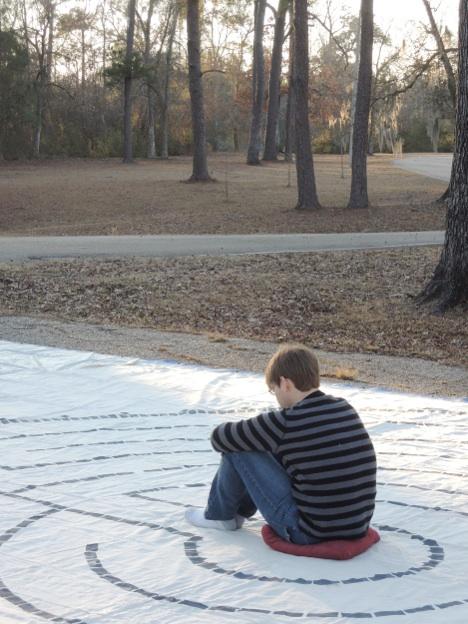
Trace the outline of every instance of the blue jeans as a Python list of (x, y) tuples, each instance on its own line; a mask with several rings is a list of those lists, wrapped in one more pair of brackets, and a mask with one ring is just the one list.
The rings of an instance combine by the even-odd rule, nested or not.
[(221, 462), (212, 484), (205, 513), (206, 518), (216, 520), (227, 520), (235, 518), (236, 514), (246, 517), (253, 516), (258, 509), (266, 521), (280, 537), (294, 544), (312, 544), (320, 541), (304, 533), (299, 527), (298, 522), (299, 516), (297, 506), (293, 498), (290, 479), (285, 470), (271, 453), (263, 452), (236, 452), (222, 455)]

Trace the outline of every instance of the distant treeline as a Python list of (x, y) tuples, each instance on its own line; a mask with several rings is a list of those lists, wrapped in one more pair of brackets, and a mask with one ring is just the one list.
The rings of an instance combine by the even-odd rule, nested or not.
[[(111, 157), (123, 155), (123, 83), (130, 72), (133, 78), (132, 117), (134, 155), (138, 157), (166, 157), (191, 151), (192, 137), (185, 25), (185, 3), (177, 0), (136, 1), (135, 45), (131, 64), (125, 56), (127, 2), (123, 0), (103, 0), (94, 9), (70, 8), (70, 4), (47, 0), (3, 0), (0, 16), (0, 157), (9, 160), (45, 156)], [(371, 151), (392, 151), (402, 140), (404, 151), (447, 151), (452, 149), (454, 111), (448, 88), (446, 69), (426, 31), (417, 32), (411, 45), (395, 47), (382, 26), (374, 28), (374, 69), (370, 121)], [(212, 150), (244, 150), (248, 144), (252, 93), (253, 2), (245, 0), (205, 3), (202, 24), (202, 61), (207, 145)], [(336, 12), (334, 24), (329, 15), (315, 15), (311, 7), (310, 117), (314, 151), (328, 154), (349, 150), (353, 92), (356, 76), (357, 16)], [(280, 78), (278, 124), (276, 134), (277, 150), (286, 150), (287, 128), (290, 16), (286, 13)], [(264, 52), (266, 77), (271, 69), (275, 26), (282, 3), (277, 1), (267, 10)], [(453, 64), (454, 50), (453, 34), (446, 30), (440, 34)], [(264, 110), (265, 124), (269, 92), (266, 80)]]

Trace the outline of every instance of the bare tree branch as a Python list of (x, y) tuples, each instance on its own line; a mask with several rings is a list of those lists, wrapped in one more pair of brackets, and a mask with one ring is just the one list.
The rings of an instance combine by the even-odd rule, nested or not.
[(275, 8), (270, 4), (267, 1), (266, 6), (267, 7), (272, 11), (272, 12), (276, 19), (277, 12)]
[(141, 15), (137, 8), (136, 7), (135, 12), (137, 17), (139, 22), (140, 22), (140, 26), (143, 31), (145, 30), (145, 24)]
[(345, 59), (345, 67), (349, 66), (349, 59), (347, 50), (344, 48), (336, 37), (335, 34), (329, 26), (316, 14), (309, 11), (309, 18), (316, 21), (327, 31), (337, 47), (342, 53)]
[(74, 97), (66, 88), (59, 84), (53, 82), (49, 82), (46, 86), (50, 87), (54, 87), (59, 89), (63, 91), (72, 99), (74, 99)]
[(205, 74), (210, 73), (217, 73), (226, 74), (226, 71), (217, 69), (209, 69), (201, 72), (201, 74), (202, 78)]
[(413, 76), (409, 82), (400, 88), (394, 90), (382, 96), (378, 96), (373, 98), (372, 99), (371, 105), (373, 105), (378, 101), (384, 101), (406, 92), (410, 90), (414, 86), (417, 81), (427, 70), (435, 59), (439, 56), (439, 52), (437, 51), (428, 58), (419, 69)]

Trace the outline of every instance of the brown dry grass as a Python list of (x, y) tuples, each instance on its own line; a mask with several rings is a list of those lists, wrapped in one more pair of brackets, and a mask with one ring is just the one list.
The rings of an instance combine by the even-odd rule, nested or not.
[[(294, 207), (297, 198), (294, 166), (290, 168), (292, 186), (288, 188), (288, 165), (282, 162), (255, 167), (246, 166), (244, 154), (210, 155), (211, 174), (219, 180), (216, 184), (182, 184), (191, 173), (191, 160), (187, 156), (164, 161), (140, 161), (133, 165), (123, 165), (117, 160), (86, 160), (76, 159), (0, 164), (0, 235), (157, 234), (291, 232), (409, 231), (443, 229), (446, 210), (433, 202), (445, 189), (443, 182), (408, 173), (393, 167), (391, 156), (379, 155), (369, 159), (369, 181), (370, 209), (349, 211), (345, 209), (349, 193), (350, 171), (345, 160), (345, 179), (341, 178), (340, 157), (319, 155), (315, 157), (317, 183), (323, 210), (311, 213), (297, 212)], [(228, 171), (229, 202), (225, 196), (225, 174)]]
[(335, 370), (327, 376), (342, 380), (350, 380), (352, 381), (357, 379), (359, 371), (357, 369), (340, 366), (340, 367), (335, 368)]
[(242, 256), (222, 258), (203, 257), (191, 258), (45, 261), (0, 265), (0, 314), (35, 315), (58, 319), (81, 320), (125, 326), (208, 334), (216, 341), (231, 336), (277, 341), (298, 340), (320, 349), (338, 352), (374, 353), (423, 358), (453, 365), (467, 365), (468, 327), (465, 310), (459, 308), (442, 317), (431, 315), (428, 310), (416, 308), (412, 298), (429, 278), (440, 252), (432, 247), (400, 250)]

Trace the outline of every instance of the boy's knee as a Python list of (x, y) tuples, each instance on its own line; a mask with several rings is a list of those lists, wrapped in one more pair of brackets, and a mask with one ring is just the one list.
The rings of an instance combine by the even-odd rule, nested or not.
[(244, 466), (257, 466), (269, 464), (272, 462), (276, 461), (269, 452), (251, 451), (244, 451), (240, 452), (236, 452), (223, 455), (223, 459), (227, 460), (234, 467), (240, 464)]
[(243, 452), (239, 452), (227, 453), (223, 454), (223, 461), (227, 461), (228, 463), (232, 465), (236, 465), (239, 461), (244, 461), (245, 457), (251, 454), (251, 453), (244, 451)]

